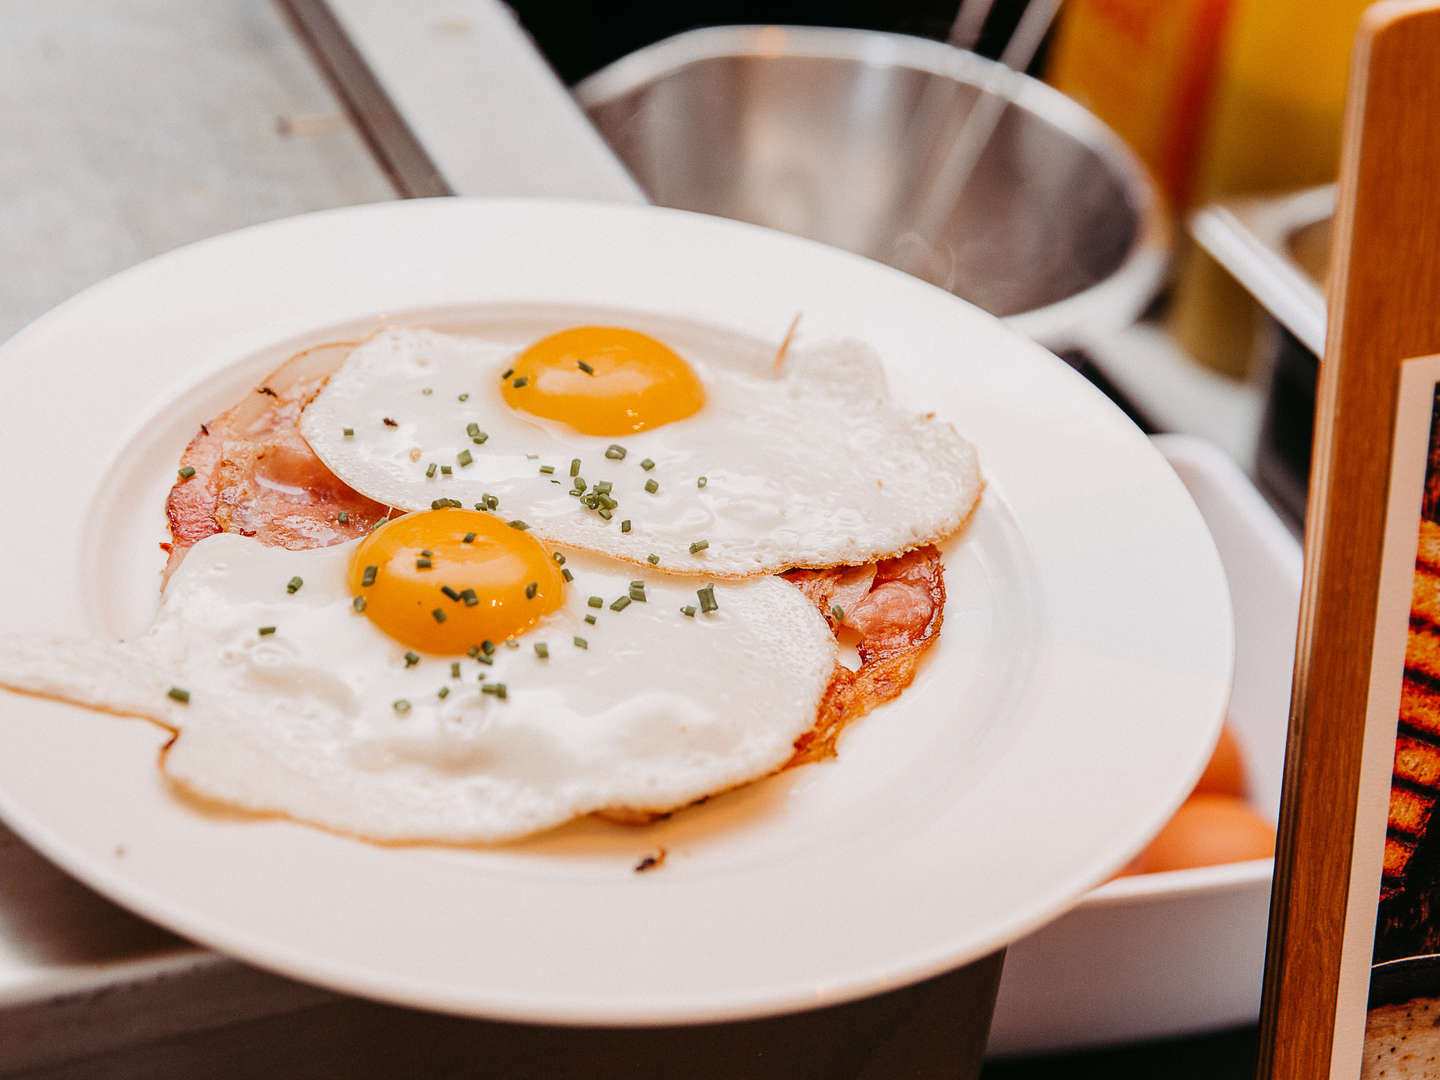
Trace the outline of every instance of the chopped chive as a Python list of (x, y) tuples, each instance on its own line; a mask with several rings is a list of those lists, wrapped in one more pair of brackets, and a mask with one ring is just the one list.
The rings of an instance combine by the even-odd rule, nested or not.
[(564, 565), (566, 562), (566, 557), (560, 551), (552, 551), (551, 556), (553, 561), (558, 565)]
[(378, 566), (370, 565), (364, 568), (362, 575), (362, 586), (368, 587), (374, 584), (378, 570)]
[(693, 542), (689, 545), (689, 553), (696, 554), (709, 548), (709, 544), (707, 539), (701, 539)]
[(627, 452), (624, 447), (617, 444), (612, 444), (605, 450), (605, 458), (615, 460), (623, 460)]
[(525, 455), (527, 460), (538, 460), (540, 454), (534, 453), (530, 453)]
[(412, 667), (419, 663), (421, 658), (418, 654), (412, 651), (407, 651), (403, 657), (406, 668)]
[(404, 699), (398, 699), (392, 703), (395, 711), (400, 714), (405, 714), (409, 712), (411, 708), (409, 701)]
[(467, 424), (466, 429), (467, 435), (473, 438), (481, 433), (478, 423), (472, 421)]
[(517, 519), (506, 522), (508, 526), (523, 531), (528, 530), (529, 526), (522, 520)]
[(337, 514), (337, 521), (342, 524), (347, 524), (349, 520), (349, 516), (348, 512), (344, 510), (340, 510)]
[(450, 665), (451, 678), (458, 678), (461, 676), (460, 665), (460, 661), (452, 661)]
[(472, 645), (467, 651), (467, 656), (474, 658), (478, 657), (480, 653), (480, 646), (476, 645)]
[(167, 696), (173, 700), (182, 703), (188, 703), (190, 700), (190, 692), (186, 689), (179, 687), (171, 686), (167, 692)]
[(487, 684), (481, 687), (482, 693), (492, 695), (496, 693), (496, 687), (500, 684)]
[(426, 466), (425, 475), (429, 478), (433, 478), (436, 474), (438, 467), (436, 463), (432, 462)]
[(700, 476), (697, 480), (697, 488), (706, 488), (709, 479), (705, 476)]
[(487, 493), (482, 496), (487, 509), (492, 510), (498, 509), (499, 503), (498, 497)]
[(569, 568), (562, 568), (562, 577), (565, 582), (569, 583), (573, 581), (573, 575)]
[(473, 532), (465, 533), (462, 539), (462, 543), (470, 544), (474, 542), (477, 536), (477, 534)]
[(603, 598), (598, 596), (590, 596), (587, 601), (588, 606), (592, 608), (601, 608), (604, 603)]
[(458, 601), (460, 598), (460, 593), (448, 585), (443, 585), (441, 588), (441, 592), (453, 601)]
[(714, 591), (715, 585), (709, 584), (696, 591), (700, 602), (701, 612), (710, 613), (718, 610), (718, 604), (715, 598)]
[(352, 438), (354, 435), (354, 429), (350, 427), (346, 427), (341, 430), (344, 438)]
[(552, 465), (543, 465), (539, 467), (539, 474), (552, 475), (555, 471), (555, 467)]
[(842, 623), (844, 618), (844, 609), (839, 605), (832, 605), (831, 612), (833, 620), (837, 623)]
[(534, 645), (534, 651), (538, 658), (543, 659), (549, 659), (548, 645), (543, 642), (536, 642)]
[(578, 476), (581, 465), (581, 459), (575, 458), (570, 462), (569, 475), (572, 477)]
[(653, 494), (657, 492), (659, 487), (658, 483), (655, 479), (651, 478), (646, 481), (644, 487), (647, 492)]
[(589, 364), (582, 360), (577, 360), (577, 367), (586, 374), (593, 375), (594, 373), (594, 368)]
[(646, 556), (648, 562), (652, 565), (658, 565), (660, 561), (660, 557), (656, 553), (651, 553)]
[(472, 443), (479, 445), (483, 445), (488, 439), (488, 433), (483, 431), (479, 431), (472, 435)]
[(584, 618), (584, 620), (587, 624), (594, 625), (596, 624), (596, 616), (593, 614), (587, 614)]
[(432, 566), (432, 560), (429, 558), (421, 557), (416, 559), (416, 563), (415, 564), (417, 569), (430, 569)]
[(486, 656), (490, 655), (494, 653), (496, 647), (493, 641), (489, 639), (485, 639), (481, 644), (481, 649)]
[(453, 471), (451, 465), (440, 465), (440, 471), (442, 475), (452, 475)]
[(196, 471), (194, 467), (188, 464), (178, 469), (178, 477), (183, 480), (194, 476)]
[(470, 396), (468, 392), (458, 394), (457, 400), (462, 403), (468, 400), (469, 396)]
[(287, 593), (292, 594), (296, 593), (303, 585), (303, 579), (298, 576), (293, 576), (288, 582), (286, 587)]
[(475, 657), (478, 662), (487, 665), (493, 665), (494, 661), (492, 656), (486, 654), (482, 654)]
[(532, 599), (536, 596), (538, 589), (538, 583), (533, 581), (526, 585), (525, 590), (525, 595), (527, 599)]
[(581, 637), (575, 635), (572, 639), (575, 646), (582, 649), (588, 649), (588, 641)]
[(449, 686), (443, 686), (437, 691), (437, 696), (442, 700), (447, 697), (450, 692)]
[(443, 623), (447, 617), (443, 609), (437, 608), (432, 610), (431, 615), (437, 623)]
[(603, 506), (601, 506), (597, 511), (598, 515), (605, 520), (610, 520), (613, 515), (611, 509)]
[(507, 689), (505, 683), (493, 683), (495, 697), (504, 700), (507, 698)]
[(473, 462), (473, 457), (469, 449), (464, 449), (457, 456), (457, 461), (459, 465), (463, 467), (468, 466)]
[(273, 626), (263, 626), (258, 628), (258, 635), (262, 637), (272, 635), (276, 632), (276, 627), (272, 625)]
[(432, 557), (434, 554), (433, 550), (427, 548), (425, 549), (421, 549), (419, 554), (424, 557)]
[(640, 462), (640, 466), (643, 470), (648, 471), (652, 470), (655, 466), (655, 462), (651, 459), (647, 457)]
[(629, 590), (629, 598), (634, 601), (642, 602), (646, 602), (646, 597), (643, 583), (632, 583)]
[(628, 595), (622, 595), (610, 604), (610, 609), (617, 612), (623, 610), (631, 604), (631, 597)]
[(622, 533), (629, 533), (631, 530), (631, 521), (627, 519), (622, 520), (620, 528)]
[(432, 501), (431, 508), (433, 510), (453, 507), (458, 508), (462, 505), (458, 500), (454, 500), (443, 496)]
[(514, 372), (514, 368), (507, 368), (505, 372), (502, 373), (501, 378), (502, 380), (510, 378)]
[(599, 494), (604, 494), (608, 495), (612, 489), (612, 483), (609, 481), (600, 481), (595, 484), (594, 491)]
[(431, 396), (433, 393), (433, 388), (427, 387), (421, 389), (422, 395), (427, 396)]
[(573, 479), (573, 488), (576, 493), (582, 493), (587, 489), (587, 484), (583, 477), (576, 475)]
[(479, 603), (477, 594), (473, 588), (467, 588), (461, 591), (460, 598), (466, 606), (475, 606)]
[(520, 376), (513, 379), (511, 383), (512, 387), (518, 389), (527, 386), (529, 382), (528, 377)]
[(696, 613), (696, 607), (692, 605), (686, 605), (681, 607), (681, 611), (685, 616), (693, 618)]
[(366, 598), (362, 595), (356, 595), (352, 601), (352, 608), (358, 613), (362, 613), (366, 610), (367, 604)]
[(513, 638), (509, 638), (505, 642), (506, 647), (512, 649), (518, 649), (520, 644), (518, 640)]

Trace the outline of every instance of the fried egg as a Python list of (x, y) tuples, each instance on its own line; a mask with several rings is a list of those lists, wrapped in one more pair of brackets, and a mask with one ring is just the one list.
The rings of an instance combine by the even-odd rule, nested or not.
[(868, 347), (849, 340), (789, 351), (779, 365), (681, 356), (654, 337), (615, 327), (580, 327), (551, 335), (521, 351), (488, 340), (407, 329), (385, 330), (355, 349), (301, 415), (301, 433), (327, 467), (365, 497), (408, 511), (440, 506), (476, 507), (525, 524), (547, 539), (677, 573), (739, 578), (791, 568), (865, 563), (943, 539), (964, 524), (983, 488), (975, 449), (942, 420), (904, 410), (889, 399), (880, 361)]
[(233, 807), (290, 818), (378, 841), (490, 842), (517, 837), (602, 809), (661, 812), (766, 775), (789, 760), (796, 738), (810, 728), (836, 663), (837, 645), (823, 618), (798, 590), (778, 578), (719, 584), (646, 572), (584, 552), (554, 550), (524, 530), (474, 510), (443, 509), (399, 517), (360, 540), (295, 552), (225, 532), (197, 542), (169, 583), (149, 632), (127, 643), (0, 637), (0, 686), (160, 721), (179, 733), (162, 758), (165, 774), (186, 791)]

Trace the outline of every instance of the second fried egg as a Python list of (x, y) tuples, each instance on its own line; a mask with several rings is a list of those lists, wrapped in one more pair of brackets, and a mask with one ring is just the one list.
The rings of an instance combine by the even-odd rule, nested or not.
[(975, 449), (944, 421), (900, 408), (888, 398), (881, 362), (866, 345), (845, 341), (791, 351), (779, 368), (712, 359), (684, 358), (649, 335), (614, 327), (581, 327), (549, 336), (521, 352), (484, 339), (405, 329), (385, 330), (355, 349), (301, 416), (301, 432), (327, 467), (358, 492), (399, 509), (471, 506), (523, 524), (548, 539), (675, 572), (735, 577), (774, 572), (792, 567), (864, 563), (942, 539), (964, 524), (983, 488)]

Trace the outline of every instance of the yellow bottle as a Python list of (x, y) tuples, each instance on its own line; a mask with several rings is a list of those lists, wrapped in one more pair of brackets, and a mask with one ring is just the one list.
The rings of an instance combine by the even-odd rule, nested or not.
[[(1337, 175), (1350, 50), (1365, 2), (1361, 0), (1240, 0), (1232, 13), (1223, 51), (1221, 69), (1193, 188), (1197, 202), (1244, 194), (1274, 192), (1331, 181)], [(1248, 371), (1254, 348), (1256, 313), (1250, 297), (1204, 253), (1192, 249), (1180, 270), (1169, 318), (1170, 329), (1191, 355), (1211, 367), (1238, 375)]]

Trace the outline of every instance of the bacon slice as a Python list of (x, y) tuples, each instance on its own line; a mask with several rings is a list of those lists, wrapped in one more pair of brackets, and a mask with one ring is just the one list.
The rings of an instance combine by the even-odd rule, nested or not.
[(222, 531), (257, 537), (267, 544), (293, 549), (328, 546), (363, 535), (388, 514), (388, 508), (353, 491), (325, 467), (298, 433), (300, 412), (349, 353), (350, 342), (307, 350), (290, 359), (243, 401), (202, 426), (181, 457), (181, 466), (194, 469), (193, 475), (176, 481), (165, 504), (173, 540), (164, 574), (166, 582), (195, 542)]
[(843, 610), (842, 625), (856, 631), (860, 667), (853, 672), (838, 663), (820, 706), (815, 725), (797, 740), (789, 767), (834, 756), (836, 742), (845, 725), (882, 703), (898, 696), (913, 680), (923, 654), (937, 638), (942, 623), (945, 594), (940, 553), (934, 546), (926, 546), (901, 556), (876, 563), (864, 593), (855, 601), (857, 583), (872, 567), (790, 571), (783, 575), (805, 594), (835, 627), (835, 606)]

